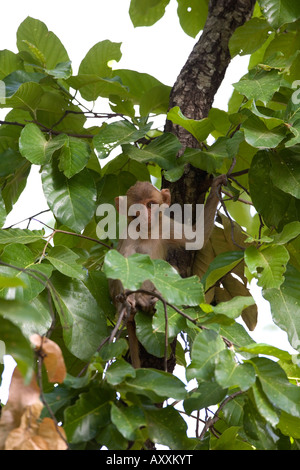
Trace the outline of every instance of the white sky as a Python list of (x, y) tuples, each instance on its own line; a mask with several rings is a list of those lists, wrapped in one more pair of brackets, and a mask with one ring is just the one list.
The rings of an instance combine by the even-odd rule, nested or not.
[[(133, 28), (128, 13), (130, 0), (97, 0), (73, 1), (53, 0), (49, 3), (42, 0), (8, 1), (1, 9), (0, 50), (7, 49), (17, 52), (16, 41), (16, 31), (21, 22), (28, 16), (41, 20), (57, 35), (65, 47), (72, 62), (73, 73), (77, 74), (79, 64), (90, 48), (98, 42), (107, 39), (116, 42), (121, 42), (122, 58), (116, 67), (131, 69), (151, 74), (165, 84), (172, 86), (194, 45), (197, 39), (190, 38), (181, 29), (176, 12), (177, 4), (176, 0), (171, 0), (164, 16), (160, 21), (150, 28)], [(5, 225), (8, 226), (47, 208), (39, 181), (38, 168), (33, 166), (33, 170), (31, 174), (26, 188), (12, 212), (8, 217)], [(259, 315), (259, 323), (257, 329), (253, 335), (256, 341), (270, 343), (291, 350), (285, 336), (276, 326), (270, 326), (270, 315), (267, 301), (260, 301), (260, 309), (263, 314)], [(231, 84), (238, 81), (247, 71), (248, 58), (243, 57), (234, 59), (229, 67), (222, 85), (216, 96), (214, 106), (227, 110), (227, 101), (233, 90)], [(36, 226), (31, 225), (31, 228), (40, 228), (40, 225)], [(5, 115), (1, 109), (1, 119)], [(41, 220), (47, 221), (47, 216), (42, 219)], [(104, 110), (94, 109), (99, 112)]]

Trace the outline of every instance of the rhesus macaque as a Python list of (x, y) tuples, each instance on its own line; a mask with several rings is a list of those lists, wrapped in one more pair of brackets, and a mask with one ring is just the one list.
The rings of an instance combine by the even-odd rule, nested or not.
[[(187, 246), (191, 241), (191, 234), (187, 239), (185, 225), (172, 219), (157, 209), (162, 206), (168, 208), (171, 204), (171, 197), (169, 189), (164, 189), (160, 191), (148, 182), (138, 182), (126, 193), (128, 212), (126, 213), (128, 222), (128, 229), (126, 238), (120, 237), (117, 249), (123, 256), (127, 257), (135, 253), (147, 254), (153, 259), (166, 259), (168, 248), (172, 246), (177, 247)], [(142, 293), (136, 293), (126, 296), (127, 314), (127, 327), (132, 365), (136, 368), (140, 366), (138, 351), (138, 342), (135, 334), (134, 315), (137, 309), (145, 311), (152, 311), (157, 297)], [(204, 209), (204, 215), (202, 219), (204, 224), (201, 245), (195, 249), (201, 249), (210, 237), (214, 224), (215, 213), (219, 202), (221, 184), (226, 186), (227, 180), (225, 174), (214, 178)], [(124, 302), (120, 301), (120, 295), (123, 291), (122, 283), (117, 280), (110, 280), (110, 292), (119, 315), (125, 307)], [(142, 286), (144, 290), (155, 292), (155, 287), (151, 281), (145, 281)], [(116, 208), (122, 214), (122, 196), (115, 199)], [(137, 230), (131, 234), (129, 229), (131, 224)]]

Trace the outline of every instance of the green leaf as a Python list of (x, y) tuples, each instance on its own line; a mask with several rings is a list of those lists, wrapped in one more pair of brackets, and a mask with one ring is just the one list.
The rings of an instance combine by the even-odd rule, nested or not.
[(81, 281), (68, 278), (56, 272), (55, 272), (51, 279), (55, 290), (53, 297), (60, 319), (62, 325), (64, 341), (70, 352), (80, 359), (85, 360), (89, 360), (96, 351), (102, 341), (107, 335), (106, 319), (100, 307), (88, 289)]
[(34, 230), (13, 228), (6, 229), (0, 230), (0, 244), (18, 243), (23, 244), (29, 244), (39, 240), (43, 239), (44, 235), (44, 230)]
[(164, 15), (166, 6), (169, 4), (170, 0), (131, 0), (130, 4), (129, 13), (132, 22), (134, 27), (143, 26), (150, 26), (157, 22), (160, 18)]
[(290, 414), (283, 411), (280, 415), (280, 419), (278, 424), (277, 426), (283, 434), (287, 436), (291, 436), (296, 439), (300, 439), (300, 419), (299, 417), (295, 417)]
[(255, 304), (254, 299), (250, 296), (237, 296), (225, 302), (221, 302), (215, 306), (213, 306), (213, 310), (215, 314), (225, 315), (232, 319), (236, 318), (241, 315), (242, 311), (246, 308), (250, 306)]
[(111, 364), (107, 370), (106, 375), (107, 382), (112, 385), (115, 386), (122, 382), (127, 378), (134, 377), (136, 376), (136, 372), (134, 368), (127, 362), (122, 358), (119, 358)]
[(273, 241), (278, 245), (283, 245), (297, 237), (300, 233), (300, 222), (298, 221), (294, 221), (284, 226), (281, 232), (275, 235), (272, 235)]
[(254, 450), (252, 446), (248, 443), (238, 438), (239, 427), (233, 426), (223, 432), (219, 439), (212, 439), (211, 450)]
[(139, 104), (145, 94), (149, 92), (155, 87), (164, 85), (161, 82), (152, 76), (146, 73), (141, 73), (136, 71), (124, 69), (118, 69), (113, 71), (113, 76), (116, 79), (121, 80), (123, 87), (126, 87), (127, 93), (127, 98), (131, 99), (135, 104)]
[(115, 250), (111, 250), (105, 255), (104, 267), (104, 271), (107, 277), (113, 279), (120, 279), (125, 289), (135, 290), (139, 288), (144, 280), (150, 279), (154, 272), (153, 262), (148, 255), (135, 254), (127, 258), (126, 258)]
[(299, 311), (300, 299), (299, 288), (300, 276), (299, 272), (293, 266), (288, 266), (285, 276), (285, 280), (279, 289), (263, 289), (263, 297), (270, 302), (272, 316), (275, 323), (282, 329), (287, 332), (290, 343), (294, 348), (300, 352), (300, 309)]
[(40, 84), (32, 82), (28, 82), (20, 85), (18, 89), (11, 97), (7, 97), (5, 105), (0, 105), (0, 107), (18, 108), (27, 111), (34, 113), (38, 107), (42, 96), (44, 92)]
[(34, 362), (34, 355), (33, 350), (28, 339), (25, 338), (21, 331), (21, 329), (9, 320), (0, 316), (0, 340), (4, 341), (6, 349), (6, 354), (11, 355), (15, 360), (19, 369), (27, 383), (31, 380), (33, 370)]
[(43, 134), (39, 128), (36, 124), (30, 123), (25, 126), (20, 135), (19, 146), (20, 152), (22, 155), (24, 157), (32, 163), (37, 165), (41, 165), (47, 162), (46, 155), (46, 151), (47, 141)]
[(139, 341), (145, 348), (147, 352), (157, 357), (163, 357), (165, 349), (165, 334), (161, 331), (157, 331), (157, 329), (153, 327), (152, 323), (152, 319), (150, 315), (143, 312), (139, 312), (135, 315), (136, 333), (137, 337)]
[(238, 92), (246, 96), (250, 100), (261, 101), (265, 104), (267, 104), (273, 96), (275, 92), (279, 90), (281, 83), (282, 78), (278, 71), (273, 70), (269, 71), (262, 70), (258, 71), (254, 69), (247, 74), (246, 77), (241, 79), (238, 83), (234, 83), (233, 86)]
[(77, 279), (83, 280), (85, 277), (85, 273), (82, 266), (76, 262), (81, 258), (70, 249), (64, 246), (60, 246), (56, 245), (51, 249), (49, 253), (46, 257), (56, 269), (66, 276), (73, 277)]
[(77, 138), (73, 137), (65, 136), (65, 141), (62, 147), (59, 159), (59, 170), (63, 172), (67, 178), (71, 178), (75, 175), (79, 173), (86, 165), (90, 157), (91, 151), (90, 146), (85, 142)]
[(251, 198), (258, 213), (261, 214), (265, 222), (269, 226), (273, 226), (277, 227), (280, 222), (286, 213), (290, 202), (290, 196), (276, 188), (270, 176), (271, 168), (271, 164), (269, 152), (265, 151), (260, 151), (253, 158), (249, 172), (249, 186)]
[(171, 90), (171, 87), (164, 85), (158, 85), (145, 92), (141, 98), (140, 103), (140, 116), (146, 116), (151, 113), (156, 114), (166, 114), (169, 106), (169, 98)]
[(260, 381), (263, 391), (274, 406), (296, 417), (300, 418), (300, 391), (299, 387), (289, 382), (283, 370), (278, 364), (273, 361), (266, 358), (261, 357), (259, 358), (254, 358), (250, 361), (253, 363)]
[(146, 425), (146, 420), (143, 411), (140, 407), (136, 406), (117, 406), (112, 403), (111, 412), (111, 419), (121, 434), (127, 439), (131, 440), (135, 440), (138, 436), (138, 431), (140, 427)]
[(112, 95), (116, 95), (120, 98), (128, 98), (129, 94), (127, 88), (113, 78), (102, 78), (95, 74), (79, 74), (81, 75), (71, 77), (67, 80), (67, 84), (76, 90), (79, 90), (81, 95), (85, 100), (90, 101), (95, 101), (99, 96), (108, 98)]
[(184, 400), (184, 408), (187, 413), (190, 414), (195, 410), (200, 410), (219, 403), (225, 398), (227, 393), (227, 389), (222, 388), (215, 382), (201, 382), (197, 390), (192, 392), (188, 398)]
[(16, 287), (20, 286), (22, 287), (26, 287), (26, 284), (20, 279), (15, 276), (15, 277), (6, 276), (4, 275), (0, 275), (0, 289), (12, 287)]
[(190, 449), (193, 444), (192, 440), (187, 438), (186, 432), (187, 430), (187, 426), (184, 420), (176, 410), (171, 405), (161, 409), (155, 409), (151, 408), (145, 409), (145, 413), (150, 440), (157, 444), (161, 444), (167, 446), (172, 450)]
[(280, 28), (283, 24), (295, 22), (296, 20), (300, 18), (300, 5), (296, 2), (291, 2), (288, 0), (259, 0), (259, 4), (262, 9), (264, 15), (267, 19), (271, 26), (275, 29)]
[(86, 168), (68, 180), (63, 174), (58, 171), (56, 161), (51, 164), (45, 165), (42, 172), (42, 178), (43, 190), (49, 206), (55, 216), (60, 222), (76, 232), (81, 232), (92, 218), (96, 208), (96, 188), (90, 173)]
[(224, 388), (228, 388), (238, 386), (241, 390), (245, 391), (249, 389), (254, 383), (256, 379), (255, 371), (251, 363), (247, 363), (239, 364), (236, 360), (234, 354), (231, 350), (227, 349), (220, 352), (216, 366), (215, 375), (216, 379), (220, 386)]
[(23, 62), (20, 57), (16, 54), (9, 50), (1, 50), (0, 53), (0, 78), (1, 80), (6, 77), (13, 72), (17, 70), (22, 70), (24, 66), (23, 67)]
[(33, 83), (38, 84), (45, 76), (44, 74), (35, 72), (28, 72), (21, 70), (16, 70), (9, 75), (4, 78), (6, 98), (10, 98), (16, 93), (17, 93), (20, 88), (23, 84)]
[(120, 49), (121, 43), (115, 43), (108, 40), (104, 40), (94, 45), (88, 52), (82, 61), (79, 67), (79, 75), (83, 74), (87, 75), (92, 74), (99, 76), (97, 77), (109, 78), (112, 74), (112, 70), (108, 63), (111, 61), (119, 61), (122, 55)]
[(209, 118), (204, 118), (200, 120), (196, 120), (187, 118), (183, 115), (179, 107), (178, 106), (171, 108), (167, 115), (167, 119), (189, 131), (199, 142), (205, 141), (208, 136), (214, 128), (213, 124)]
[(286, 265), (289, 260), (289, 254), (287, 250), (284, 246), (280, 245), (278, 246), (270, 246), (264, 249), (260, 250), (257, 249), (253, 246), (248, 247), (245, 252), (245, 261), (251, 273), (258, 278), (258, 285), (266, 289), (271, 288), (279, 288), (282, 283), (283, 283), (284, 279), (283, 275), (286, 269)]
[(68, 441), (72, 443), (86, 442), (94, 438), (98, 433), (101, 428), (107, 426), (110, 422), (110, 401), (112, 398), (112, 393), (98, 387), (90, 389), (88, 392), (80, 394), (79, 398), (73, 406), (66, 408), (65, 413), (64, 429), (66, 433)]
[(68, 55), (64, 47), (59, 39), (53, 32), (49, 31), (44, 23), (36, 19), (29, 17), (27, 17), (20, 25), (17, 32), (17, 44), (19, 51), (24, 51), (32, 53), (34, 51), (38, 51), (39, 55), (35, 53), (32, 57), (40, 58), (40, 64), (50, 69), (54, 69), (58, 63), (69, 61)]
[[(18, 273), (18, 277), (25, 281), (26, 287), (23, 291), (16, 294), (20, 299), (31, 300), (44, 290), (48, 279), (51, 275), (52, 267), (45, 263), (37, 264), (35, 257), (31, 250), (28, 247), (18, 243), (14, 243), (6, 246), (3, 251), (1, 257), (2, 261), (25, 270)], [(5, 273), (6, 272), (16, 273), (17, 271), (10, 268), (0, 266), (0, 271)], [(26, 273), (26, 269), (32, 270), (32, 275)]]
[(66, 61), (64, 62), (58, 63), (56, 67), (52, 69), (45, 69), (45, 73), (46, 73), (52, 76), (56, 79), (62, 79), (66, 80), (67, 79), (72, 75), (72, 70), (71, 63), (70, 61)]
[(194, 276), (187, 278), (181, 278), (177, 271), (165, 261), (161, 260), (153, 260), (154, 268), (154, 275), (152, 281), (165, 299), (169, 302), (176, 305), (181, 305), (186, 304), (191, 306), (196, 305), (204, 301), (204, 294), (202, 285), (198, 277)]
[(149, 130), (152, 124), (144, 126), (140, 129), (137, 129), (134, 125), (127, 121), (123, 120), (107, 125), (103, 125), (100, 129), (99, 133), (93, 138), (93, 143), (98, 153), (99, 158), (106, 158), (115, 147), (122, 145), (127, 143), (134, 142), (143, 137), (144, 137)]
[(180, 379), (169, 373), (153, 369), (145, 369), (141, 368), (136, 370), (136, 376), (133, 378), (127, 378), (123, 385), (125, 391), (147, 396), (151, 399), (161, 401), (161, 399), (172, 398), (180, 401), (186, 397), (186, 392), (184, 383)]
[(272, 167), (270, 175), (274, 185), (283, 191), (290, 194), (296, 198), (300, 199), (300, 155), (289, 149), (285, 149), (277, 153), (270, 155)]
[(181, 149), (181, 145), (176, 137), (172, 134), (168, 133), (164, 133), (164, 134), (157, 138), (148, 145), (147, 145), (146, 149), (139, 149), (131, 145), (127, 144), (123, 145), (123, 152), (133, 159), (139, 162), (144, 163), (157, 163), (161, 168), (166, 169), (172, 169), (176, 164), (176, 154)]
[(252, 387), (253, 396), (256, 406), (260, 413), (266, 420), (268, 422), (273, 426), (277, 425), (279, 421), (279, 414), (278, 410), (274, 409), (274, 408), (264, 392), (259, 381), (257, 381)]
[(219, 254), (210, 265), (204, 276), (202, 277), (201, 281), (204, 286), (206, 291), (218, 280), (235, 267), (243, 258), (243, 252), (239, 251), (233, 252), (227, 252)]
[(208, 4), (206, 0), (178, 0), (178, 6), (177, 13), (179, 18), (180, 24), (184, 32), (190, 36), (194, 38), (204, 27), (208, 11)]
[(256, 148), (273, 148), (277, 147), (280, 142), (284, 139), (286, 134), (286, 130), (283, 126), (279, 126), (269, 130), (262, 120), (254, 115), (252, 115), (243, 123), (242, 128), (244, 130), (245, 138), (246, 142), (250, 145)]
[(264, 42), (268, 39), (270, 26), (265, 19), (255, 17), (247, 21), (244, 25), (237, 28), (230, 39), (229, 44), (230, 53), (232, 58), (238, 54), (241, 55), (251, 54), (261, 47)]
[(224, 343), (218, 334), (211, 330), (202, 330), (195, 338), (192, 349), (192, 360), (187, 369), (187, 377), (189, 381), (194, 378), (207, 381), (212, 379), (214, 373), (216, 361), (220, 352), (224, 350)]

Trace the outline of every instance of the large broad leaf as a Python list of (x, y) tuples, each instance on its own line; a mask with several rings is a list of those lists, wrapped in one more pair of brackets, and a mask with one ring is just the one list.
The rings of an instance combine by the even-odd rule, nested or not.
[(46, 153), (47, 141), (43, 134), (39, 128), (36, 124), (31, 123), (26, 125), (22, 131), (20, 136), (19, 145), (20, 153), (32, 163), (39, 165), (46, 163)]
[(83, 98), (88, 101), (95, 101), (99, 96), (108, 98), (111, 95), (115, 95), (121, 98), (128, 98), (128, 92), (127, 88), (120, 83), (117, 79), (102, 78), (95, 74), (81, 74), (79, 75), (70, 77), (67, 81), (68, 85), (69, 85), (76, 90), (80, 90), (80, 93)]
[(99, 133), (94, 137), (93, 142), (96, 149), (98, 153), (99, 158), (103, 158), (107, 157), (112, 150), (116, 147), (127, 143), (134, 142), (143, 137), (147, 133), (151, 126), (151, 124), (143, 127), (141, 129), (137, 129), (134, 125), (127, 121), (123, 120), (107, 125), (103, 125), (100, 129)]
[(208, 136), (214, 128), (213, 124), (209, 118), (206, 118), (199, 120), (190, 119), (185, 117), (178, 106), (176, 106), (169, 111), (167, 115), (167, 119), (171, 121), (175, 124), (177, 124), (189, 131), (199, 142), (205, 141)]
[(1, 81), (4, 77), (6, 77), (13, 72), (17, 70), (22, 70), (24, 66), (23, 67), (23, 62), (20, 57), (16, 54), (9, 50), (5, 49), (0, 51), (0, 77)]
[(193, 445), (193, 441), (187, 438), (187, 426), (185, 421), (175, 409), (173, 406), (168, 406), (161, 409), (150, 408), (145, 409), (145, 413), (147, 421), (147, 426), (150, 439), (155, 443), (167, 446), (173, 450), (190, 449)]
[(53, 297), (62, 325), (64, 340), (67, 347), (77, 358), (84, 360), (88, 360), (96, 351), (101, 342), (107, 335), (106, 319), (102, 310), (86, 286), (81, 281), (68, 278), (56, 272), (52, 277), (51, 280), (55, 288), (55, 292)]
[(277, 289), (272, 288), (263, 290), (263, 295), (270, 303), (272, 316), (275, 323), (282, 329), (287, 332), (290, 343), (294, 348), (300, 352), (300, 294), (299, 290), (300, 274), (298, 270), (291, 266), (288, 266), (285, 276), (285, 282)]
[(300, 6), (298, 2), (292, 2), (288, 0), (259, 0), (259, 4), (263, 11), (264, 15), (267, 19), (271, 26), (275, 29), (280, 28), (283, 24), (295, 22), (296, 20), (300, 18)]
[(85, 169), (70, 179), (66, 178), (57, 168), (57, 164), (54, 160), (54, 162), (45, 166), (42, 173), (42, 178), (43, 190), (49, 206), (58, 220), (65, 225), (77, 232), (82, 231), (91, 219), (96, 209), (96, 190), (94, 182), (89, 171)]
[(191, 392), (189, 397), (184, 400), (184, 408), (187, 413), (191, 414), (193, 410), (200, 410), (219, 403), (225, 398), (227, 391), (226, 387), (225, 390), (221, 387), (215, 382), (204, 382), (200, 383), (198, 389)]
[(111, 250), (105, 255), (104, 272), (108, 278), (116, 279), (120, 279), (125, 289), (135, 290), (141, 287), (142, 282), (148, 279), (152, 279), (154, 272), (154, 268), (153, 263), (149, 256), (139, 254), (135, 254), (127, 258), (126, 258), (115, 250)]
[(114, 250), (110, 250), (106, 255), (104, 265), (104, 271), (108, 278), (116, 279), (120, 279), (125, 289), (135, 290), (140, 288), (143, 281), (148, 280), (152, 281), (165, 300), (173, 304), (178, 305), (186, 304), (191, 305), (197, 305), (204, 300), (203, 290), (199, 278), (195, 276), (183, 279), (174, 268), (169, 265), (166, 261), (160, 260), (151, 260), (148, 255), (134, 254), (125, 259), (121, 254)]
[(136, 370), (136, 376), (131, 378), (127, 378), (123, 386), (125, 391), (147, 396), (152, 399), (161, 401), (161, 399), (172, 398), (180, 400), (184, 399), (187, 393), (183, 382), (172, 374), (154, 369), (145, 369), (141, 368)]
[(57, 246), (57, 245), (52, 248), (47, 255), (46, 259), (49, 260), (52, 265), (63, 274), (67, 276), (76, 278), (77, 279), (84, 280), (86, 274), (84, 270), (82, 265), (77, 262), (80, 258), (77, 254), (70, 249), (65, 246)]
[(286, 194), (274, 186), (274, 184), (270, 176), (271, 168), (272, 170), (269, 152), (265, 151), (260, 151), (254, 157), (249, 172), (249, 186), (251, 198), (258, 213), (261, 214), (265, 222), (269, 226), (277, 226), (284, 216), (287, 211), (290, 201), (290, 196)]
[(287, 250), (284, 246), (281, 245), (277, 246), (271, 246), (261, 250), (257, 249), (253, 246), (248, 247), (245, 252), (245, 261), (251, 273), (258, 277), (258, 285), (265, 288), (279, 288), (282, 283), (283, 283), (284, 279), (283, 275), (286, 269), (286, 265), (289, 260), (289, 254)]
[(163, 85), (161, 82), (152, 76), (146, 73), (141, 73), (136, 71), (125, 69), (118, 69), (113, 71), (113, 77), (116, 79), (121, 80), (122, 85), (127, 88), (128, 98), (132, 99), (134, 104), (138, 104), (142, 101), (143, 96), (155, 87)]
[(115, 43), (108, 40), (104, 40), (94, 45), (88, 52), (82, 61), (79, 68), (79, 74), (94, 74), (100, 77), (107, 78), (111, 77), (112, 70), (108, 63), (113, 60), (118, 62), (121, 58), (122, 55), (120, 49), (121, 43)]
[(176, 154), (181, 149), (181, 145), (176, 137), (172, 134), (168, 133), (164, 133), (164, 134), (157, 138), (153, 141), (144, 149), (139, 149), (132, 145), (127, 144), (123, 145), (123, 152), (133, 159), (141, 163), (154, 163), (158, 164), (161, 168), (166, 169), (172, 169), (176, 164)]
[(42, 96), (44, 92), (40, 84), (33, 82), (27, 82), (20, 85), (17, 91), (10, 97), (6, 98), (6, 103), (0, 106), (0, 107), (4, 107), (19, 108), (34, 113), (38, 107)]
[(204, 301), (204, 294), (202, 285), (198, 277), (194, 276), (187, 278), (182, 278), (175, 269), (165, 261), (161, 260), (153, 260), (154, 268), (154, 276), (152, 280), (156, 287), (165, 299), (169, 302), (176, 305), (181, 305), (185, 304), (190, 305), (197, 305)]
[(234, 251), (230, 252), (227, 252), (219, 254), (210, 265), (204, 276), (202, 277), (201, 281), (205, 288), (206, 292), (215, 282), (221, 278), (227, 273), (232, 270), (235, 266), (243, 260), (243, 252), (239, 251)]
[(218, 356), (216, 367), (215, 374), (216, 379), (220, 386), (224, 388), (237, 386), (244, 391), (250, 388), (254, 383), (256, 379), (255, 371), (252, 364), (248, 363), (240, 364), (237, 362), (233, 351), (227, 349), (220, 352)]
[(168, 4), (171, 0), (131, 0), (129, 11), (130, 17), (134, 27), (143, 26), (150, 26), (157, 22), (165, 13), (165, 9)]
[(246, 96), (249, 100), (253, 99), (256, 101), (261, 101), (265, 104), (271, 99), (273, 95), (280, 87), (282, 78), (278, 71), (273, 70), (268, 72), (264, 70), (257, 72), (257, 70), (249, 71), (249, 74), (239, 82), (233, 84), (234, 88), (240, 93)]
[(29, 340), (22, 335), (21, 329), (8, 319), (2, 318), (0, 315), (0, 340), (5, 342), (6, 354), (11, 355), (15, 360), (19, 369), (27, 382), (31, 380), (34, 363), (34, 354)]
[[(1, 257), (2, 261), (17, 267), (21, 269), (18, 275), (25, 283), (26, 287), (22, 292), (17, 292), (17, 297), (26, 300), (31, 300), (36, 297), (39, 293), (43, 291), (52, 272), (52, 268), (49, 264), (45, 263), (36, 264), (36, 258), (30, 248), (19, 243), (13, 243), (6, 246), (3, 251)], [(17, 271), (0, 265), (0, 270), (4, 273), (8, 271), (15, 274)], [(26, 269), (31, 270), (31, 274), (26, 274)]]
[(296, 417), (300, 418), (300, 387), (289, 382), (283, 369), (275, 362), (266, 358), (261, 357), (252, 359), (251, 362), (253, 363), (260, 381), (262, 388), (264, 392), (273, 405), (280, 409)]
[(211, 380), (214, 374), (216, 361), (221, 351), (223, 351), (225, 347), (224, 342), (218, 334), (211, 330), (202, 330), (196, 337), (193, 344), (192, 353), (192, 361), (187, 370), (187, 376), (188, 380), (195, 378), (201, 380)]
[(233, 57), (238, 54), (240, 55), (251, 54), (261, 47), (261, 45), (268, 39), (270, 26), (265, 19), (255, 17), (246, 22), (245, 24), (237, 28), (230, 39), (229, 43), (229, 47), (232, 58)]
[(19, 51), (25, 51), (31, 53), (32, 57), (37, 60), (39, 64), (50, 69), (54, 69), (57, 64), (63, 62), (68, 61), (69, 59), (67, 52), (59, 39), (53, 32), (49, 31), (44, 23), (36, 19), (29, 17), (27, 17), (20, 25), (17, 32), (17, 44)]
[(270, 130), (267, 127), (261, 119), (254, 115), (252, 115), (243, 123), (242, 128), (244, 129), (245, 137), (246, 142), (250, 145), (257, 148), (274, 148), (284, 139), (286, 134), (286, 130), (283, 126), (279, 126)]
[(64, 136), (65, 138), (64, 144), (62, 147), (60, 155), (59, 169), (64, 173), (67, 178), (71, 178), (78, 173), (85, 167), (88, 162), (90, 157), (91, 151), (89, 144), (75, 137)]
[(275, 154), (270, 155), (272, 167), (271, 171), (270, 176), (275, 186), (287, 193), (288, 193), (297, 198), (300, 199), (300, 154), (288, 149), (285, 149), (280, 152)]
[(110, 402), (112, 399), (112, 394), (105, 390), (92, 388), (88, 392), (80, 394), (79, 398), (74, 405), (67, 408), (65, 414), (64, 429), (67, 435), (68, 441), (74, 443), (85, 442), (94, 438), (99, 432), (100, 428), (107, 426), (110, 422)]
[(207, 15), (208, 9), (208, 2), (205, 0), (178, 0), (178, 7), (177, 11), (181, 27), (185, 33), (194, 38), (199, 32), (204, 27)]
[(135, 405), (131, 406), (127, 406), (122, 405), (118, 406), (112, 404), (111, 413), (111, 419), (121, 434), (127, 439), (131, 440), (135, 440), (138, 436), (139, 432), (139, 428), (146, 425), (146, 420), (143, 411), (140, 407)]
[(11, 229), (0, 230), (0, 244), (4, 245), (5, 244), (12, 243), (29, 244), (42, 239), (44, 236), (44, 230), (34, 230), (14, 228), (9, 228)]

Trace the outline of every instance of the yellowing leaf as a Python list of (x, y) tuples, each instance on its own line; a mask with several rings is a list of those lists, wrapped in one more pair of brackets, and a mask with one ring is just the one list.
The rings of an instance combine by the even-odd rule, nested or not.
[(30, 339), (33, 344), (39, 349), (42, 355), (44, 364), (47, 371), (49, 382), (56, 383), (56, 382), (61, 383), (63, 382), (66, 376), (66, 368), (63, 356), (60, 347), (56, 343), (49, 339), (41, 336), (37, 334), (33, 334)]

